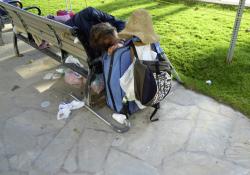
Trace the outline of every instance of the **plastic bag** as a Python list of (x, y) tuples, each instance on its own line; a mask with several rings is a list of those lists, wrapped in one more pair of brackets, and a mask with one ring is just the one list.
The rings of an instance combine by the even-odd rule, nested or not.
[(96, 74), (95, 77), (94, 81), (91, 82), (91, 88), (94, 93), (99, 94), (101, 93), (104, 88), (104, 83), (103, 74)]
[(70, 85), (74, 85), (79, 87), (83, 85), (86, 80), (86, 79), (76, 72), (73, 71), (69, 69), (65, 71), (64, 79), (66, 83)]

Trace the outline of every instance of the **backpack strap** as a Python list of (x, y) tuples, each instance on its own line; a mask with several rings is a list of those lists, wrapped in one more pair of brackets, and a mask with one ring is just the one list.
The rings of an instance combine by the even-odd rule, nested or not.
[(153, 118), (160, 107), (160, 103), (158, 103), (152, 106), (154, 109), (154, 110), (150, 117), (150, 121), (153, 122), (157, 121), (160, 119), (158, 118), (153, 119)]
[(158, 54), (161, 54), (163, 51), (161, 47), (160, 46), (159, 42), (154, 43), (152, 44), (155, 50)]

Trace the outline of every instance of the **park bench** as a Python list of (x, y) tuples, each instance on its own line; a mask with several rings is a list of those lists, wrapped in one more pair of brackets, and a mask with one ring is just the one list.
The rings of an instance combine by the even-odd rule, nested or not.
[[(93, 75), (88, 57), (85, 51), (83, 44), (80, 42), (75, 42), (78, 38), (79, 30), (75, 27), (71, 27), (50, 19), (41, 16), (41, 10), (35, 6), (23, 8), (22, 9), (6, 3), (0, 1), (0, 9), (6, 11), (9, 19), (11, 19), (12, 25), (17, 28), (23, 32), (19, 33), (13, 32), (13, 39), (15, 55), (18, 57), (22, 56), (19, 52), (17, 40), (21, 40), (61, 63), (62, 65), (71, 69), (85, 77), (86, 77), (87, 81), (85, 85), (83, 98), (85, 103), (85, 107), (95, 115), (107, 124), (113, 129), (118, 132), (124, 132), (129, 130), (129, 124), (123, 125), (116, 122), (112, 119), (111, 115), (101, 115), (97, 113), (93, 106), (93, 100), (91, 97), (91, 89), (90, 87), (91, 79)], [(52, 45), (54, 49), (49, 48), (41, 49), (37, 46), (33, 39), (34, 35), (38, 36)], [(71, 63), (65, 63), (65, 60), (69, 54), (79, 59), (83, 66), (83, 68)], [(30, 10), (37, 11), (37, 14), (31, 13)]]
[[(10, 23), (11, 21), (9, 17), (4, 11), (0, 11), (0, 46), (4, 45), (4, 42), (2, 38), (2, 30), (4, 27), (4, 25)], [(17, 6), (21, 8), (23, 7), (22, 3), (19, 1), (11, 1), (7, 3)]]

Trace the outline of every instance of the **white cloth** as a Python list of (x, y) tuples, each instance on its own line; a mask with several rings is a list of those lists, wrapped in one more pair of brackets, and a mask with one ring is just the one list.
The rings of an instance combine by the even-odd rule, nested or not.
[(84, 106), (85, 104), (84, 102), (80, 101), (73, 100), (72, 102), (67, 104), (65, 103), (59, 105), (59, 110), (57, 114), (57, 120), (65, 119), (68, 118), (71, 112), (71, 110), (79, 109), (80, 108)]
[(126, 71), (120, 79), (120, 85), (123, 91), (125, 92), (126, 96), (126, 100), (131, 101), (135, 101), (137, 105), (140, 109), (143, 109), (147, 106), (143, 106), (140, 101), (137, 100), (135, 96), (134, 85), (134, 62), (133, 62)]
[(132, 101), (135, 100), (134, 83), (134, 62), (133, 62), (126, 71), (120, 79), (120, 85), (122, 89), (125, 93), (128, 101)]
[(140, 60), (149, 61), (155, 61), (156, 59), (157, 53), (153, 51), (152, 50), (150, 45), (144, 45), (140, 46), (137, 46), (135, 47), (139, 58)]

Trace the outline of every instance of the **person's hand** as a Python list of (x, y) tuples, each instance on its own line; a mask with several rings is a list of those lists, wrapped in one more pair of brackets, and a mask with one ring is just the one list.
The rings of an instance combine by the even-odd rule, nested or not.
[(53, 21), (54, 17), (53, 15), (47, 15), (48, 20), (49, 19), (52, 19)]
[(108, 55), (112, 55), (114, 51), (118, 48), (122, 47), (122, 44), (120, 43), (118, 43), (108, 48)]

